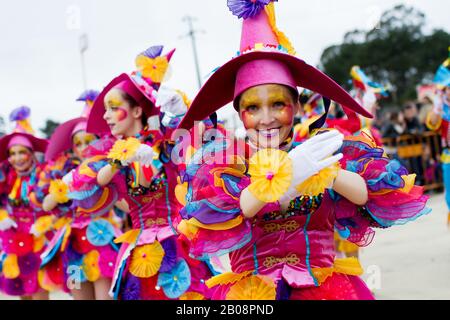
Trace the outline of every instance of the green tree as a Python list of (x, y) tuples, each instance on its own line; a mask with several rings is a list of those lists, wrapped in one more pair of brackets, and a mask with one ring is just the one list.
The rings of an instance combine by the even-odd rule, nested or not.
[(434, 73), (438, 67), (447, 56), (450, 43), (450, 34), (440, 29), (434, 30), (429, 34), (425, 34), (426, 18), (424, 14), (415, 8), (399, 5), (392, 9), (384, 12), (377, 28), (369, 31), (355, 30), (348, 32), (345, 36), (342, 44), (331, 46), (325, 49), (321, 57), (321, 68), (334, 79), (348, 89), (352, 86), (349, 81), (350, 77), (349, 73), (352, 65), (358, 65), (375, 81), (392, 85), (392, 96), (384, 103), (399, 105), (416, 98), (416, 86), (432, 79)]
[(47, 119), (44, 128), (41, 128), (40, 130), (46, 137), (48, 139), (50, 138), (57, 126), (58, 128), (59, 124), (61, 124), (50, 119)]

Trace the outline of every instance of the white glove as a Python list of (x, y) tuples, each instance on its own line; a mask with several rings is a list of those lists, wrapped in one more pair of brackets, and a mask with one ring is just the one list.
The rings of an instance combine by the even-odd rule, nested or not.
[(288, 190), (280, 199), (280, 204), (285, 204), (289, 202), (300, 195), (296, 188), (300, 184), (323, 169), (332, 165), (340, 160), (344, 156), (340, 153), (330, 157), (335, 152), (342, 146), (343, 142), (344, 136), (336, 130), (334, 130), (321, 134), (317, 135), (309, 139), (289, 152), (289, 156), (292, 160), (293, 164), (293, 176), (291, 184)]
[(443, 93), (440, 91), (434, 96), (433, 101), (433, 112), (439, 115), (441, 115), (443, 110)]
[(369, 111), (371, 111), (377, 100), (376, 96), (372, 89), (369, 88), (364, 94), (362, 99), (363, 107)]
[(156, 101), (156, 105), (160, 107), (161, 112), (168, 113), (173, 116), (177, 116), (185, 114), (187, 110), (187, 107), (180, 93), (173, 89), (162, 85), (158, 91), (158, 97)]
[(71, 171), (65, 175), (62, 179), (62, 180), (68, 187), (73, 181), (73, 171), (75, 170), (73, 170)]
[(0, 231), (5, 231), (11, 228), (16, 228), (18, 227), (15, 221), (8, 217), (0, 221)]
[(154, 151), (153, 151), (152, 147), (146, 144), (141, 144), (135, 154), (128, 159), (126, 160), (122, 160), (121, 163), (123, 166), (127, 166), (132, 163), (134, 162), (138, 162), (144, 166), (150, 166), (152, 163), (154, 155)]

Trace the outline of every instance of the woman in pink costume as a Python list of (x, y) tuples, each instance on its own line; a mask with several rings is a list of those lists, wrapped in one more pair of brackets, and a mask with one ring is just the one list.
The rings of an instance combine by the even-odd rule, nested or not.
[[(421, 188), (413, 186), (414, 179), (395, 161), (391, 161), (383, 155), (383, 151), (364, 135), (346, 139), (336, 130), (320, 131), (298, 146), (291, 145), (294, 116), (299, 109), (297, 86), (303, 87), (327, 97), (365, 116), (371, 116), (329, 77), (292, 55), (293, 49), (286, 37), (276, 28), (273, 3), (268, 0), (231, 1), (227, 3), (234, 14), (244, 18), (240, 54), (217, 70), (206, 83), (192, 103), (179, 128), (185, 129), (232, 101), (247, 130), (248, 146), (239, 151), (228, 139), (211, 141), (192, 157), (181, 180), (188, 183), (187, 203), (181, 212), (183, 220), (178, 229), (190, 240), (190, 254), (199, 260), (229, 254), (231, 271), (209, 279), (206, 283), (213, 290), (212, 299), (374, 299), (360, 277), (362, 270), (355, 258), (336, 259), (333, 233), (335, 226), (345, 238), (359, 245), (368, 245), (373, 237), (372, 227), (388, 227), (406, 222), (428, 212), (425, 208), (427, 197), (423, 196)], [(326, 119), (322, 117), (310, 127), (319, 129)]]
[[(90, 160), (86, 158), (95, 157), (95, 143), (97, 136), (86, 132), (87, 119), (98, 92), (90, 90), (83, 93), (78, 100), (86, 103), (82, 116), (66, 122), (57, 127), (51, 138), (46, 154), (47, 165), (39, 183), (40, 188), (37, 197), (43, 204), (43, 209), (58, 218), (54, 223), (55, 235), (46, 250), (42, 255), (42, 266), (46, 266), (42, 279), (42, 285), (51, 288), (56, 288), (71, 292), (75, 300), (104, 300), (109, 299), (108, 293), (111, 282), (114, 265), (119, 247), (112, 242), (120, 233), (120, 222), (115, 221), (112, 209), (118, 197), (117, 192), (108, 188), (100, 188), (89, 193), (70, 193), (68, 187), (63, 181), (70, 182), (72, 178), (72, 171), (82, 163), (88, 173), (87, 165)], [(94, 144), (93, 148), (88, 146)]]
[(121, 246), (116, 263), (110, 294), (116, 299), (130, 300), (191, 299), (201, 299), (207, 297), (206, 288), (202, 280), (210, 275), (205, 265), (189, 258), (183, 245), (179, 243), (176, 228), (179, 217), (180, 206), (175, 195), (178, 172), (177, 166), (169, 158), (174, 145), (170, 138), (186, 108), (182, 95), (176, 91), (159, 89), (174, 51), (170, 51), (167, 55), (162, 55), (163, 46), (154, 46), (139, 55), (136, 59), (137, 71), (130, 75), (122, 74), (111, 81), (101, 93), (95, 102), (88, 121), (88, 132), (99, 134), (112, 134), (117, 141), (103, 147), (105, 157), (92, 162), (90, 167), (95, 171), (94, 175), (85, 176), (83, 182), (72, 186), (75, 190), (88, 190), (95, 187), (109, 186), (119, 192), (119, 201), (117, 205), (131, 217), (133, 228), (114, 241)]
[(19, 296), (23, 299), (42, 300), (48, 299), (48, 292), (39, 286), (38, 277), (41, 260), (39, 255), (45, 248), (48, 234), (36, 235), (33, 231), (39, 221), (52, 220), (48, 217), (44, 217), (45, 213), (35, 206), (36, 202), (34, 198), (30, 196), (32, 191), (36, 188), (39, 176), (42, 170), (42, 166), (37, 159), (36, 152), (46, 152), (48, 141), (35, 137), (29, 121), (30, 111), (29, 107), (21, 107), (16, 109), (11, 113), (10, 120), (18, 122), (14, 133), (5, 136), (0, 139), (0, 252), (0, 287), (3, 293), (12, 296)]

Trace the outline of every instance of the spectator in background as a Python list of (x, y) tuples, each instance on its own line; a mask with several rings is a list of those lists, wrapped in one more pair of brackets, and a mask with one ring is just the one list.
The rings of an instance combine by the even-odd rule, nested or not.
[(419, 121), (418, 114), (418, 110), (416, 105), (414, 102), (410, 102), (405, 106), (403, 111), (406, 128), (405, 133), (408, 134), (416, 135), (417, 134), (421, 134), (424, 130), (424, 125)]
[[(417, 105), (413, 102), (408, 102), (404, 108), (403, 112), (405, 120), (406, 129), (404, 134), (415, 136), (408, 140), (408, 144), (412, 144), (411, 147), (417, 145), (422, 144), (421, 138), (421, 134), (425, 131), (425, 126), (419, 122)], [(410, 166), (408, 166), (411, 171), (417, 174), (416, 184), (423, 185), (424, 179), (424, 170), (422, 160), (422, 155), (418, 155), (415, 151), (413, 155), (409, 156), (409, 162)]]
[(383, 137), (388, 138), (396, 138), (404, 133), (406, 129), (406, 124), (405, 119), (402, 113), (394, 111), (395, 112), (390, 113), (386, 122), (384, 126), (382, 127), (381, 132)]
[(428, 132), (428, 127), (427, 129), (426, 124), (427, 115), (432, 111), (433, 107), (433, 103), (429, 96), (427, 96), (420, 100), (420, 105), (418, 117), (419, 118), (419, 122), (424, 126), (424, 130), (427, 130)]

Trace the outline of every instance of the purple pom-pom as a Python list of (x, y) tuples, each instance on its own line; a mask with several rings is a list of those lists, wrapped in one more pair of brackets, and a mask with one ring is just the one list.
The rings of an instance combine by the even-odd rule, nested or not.
[(20, 256), (18, 259), (18, 263), (20, 270), (23, 275), (27, 275), (31, 274), (39, 269), (40, 264), (40, 260), (37, 254), (31, 253), (24, 256)]
[(145, 56), (149, 58), (155, 58), (159, 56), (161, 56), (163, 50), (163, 46), (152, 46), (140, 54), (141, 55)]
[(83, 92), (76, 101), (95, 101), (99, 94), (99, 92), (95, 90), (87, 90)]
[(239, 18), (247, 19), (255, 16), (262, 10), (263, 10), (266, 5), (273, 1), (278, 1), (276, 0), (228, 0), (227, 4), (230, 10), (233, 14)]
[(168, 272), (175, 266), (177, 262), (177, 258), (176, 243), (174, 239), (173, 238), (169, 238), (161, 242), (161, 244), (164, 250), (165, 254), (162, 263), (160, 267), (159, 272)]
[(122, 299), (125, 300), (140, 300), (140, 296), (141, 288), (140, 279), (128, 273), (127, 277), (122, 293)]
[(22, 106), (15, 109), (11, 112), (9, 117), (10, 121), (19, 121), (24, 120), (30, 117), (31, 111), (29, 107), (26, 106)]
[(21, 278), (11, 279), (7, 279), (5, 278), (3, 282), (3, 290), (7, 295), (16, 296), (20, 296), (25, 294), (24, 289), (23, 282)]

